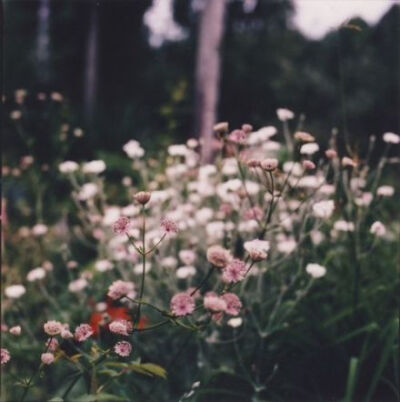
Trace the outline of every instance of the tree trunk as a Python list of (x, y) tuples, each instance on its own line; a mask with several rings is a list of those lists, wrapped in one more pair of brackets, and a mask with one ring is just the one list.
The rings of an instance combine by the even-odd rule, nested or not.
[(202, 162), (207, 163), (211, 161), (213, 154), (213, 126), (216, 122), (218, 102), (220, 73), (220, 46), (224, 30), (224, 17), (226, 5), (226, 0), (205, 0), (205, 5), (200, 18), (196, 66), (195, 101), (195, 135), (202, 140)]
[(38, 23), (37, 40), (36, 45), (37, 73), (38, 81), (43, 85), (47, 85), (50, 80), (50, 68), (49, 64), (50, 54), (49, 48), (50, 42), (49, 35), (50, 13), (50, 0), (41, 0), (39, 4), (38, 17)]
[(92, 128), (97, 94), (97, 73), (98, 51), (98, 7), (95, 1), (93, 2), (91, 12), (89, 29), (86, 52), (86, 62), (84, 78), (84, 108), (85, 118), (88, 128)]

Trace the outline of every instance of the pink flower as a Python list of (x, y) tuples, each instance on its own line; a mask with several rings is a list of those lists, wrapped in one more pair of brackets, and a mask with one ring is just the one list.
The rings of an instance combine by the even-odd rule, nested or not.
[(329, 149), (325, 151), (325, 154), (327, 158), (332, 159), (336, 158), (337, 156), (337, 152), (333, 149)]
[(114, 349), (115, 353), (119, 355), (120, 356), (125, 357), (129, 356), (132, 350), (132, 347), (130, 343), (125, 341), (120, 341), (115, 344)]
[(47, 350), (50, 352), (54, 352), (57, 348), (59, 344), (59, 342), (54, 338), (49, 338), (46, 342)]
[(203, 302), (205, 308), (210, 310), (213, 312), (224, 312), (227, 307), (226, 301), (215, 293), (213, 292), (209, 292), (205, 294)]
[(12, 326), (14, 327), (10, 328), (9, 332), (13, 335), (18, 336), (21, 334), (21, 326)]
[(226, 293), (221, 296), (226, 303), (226, 305), (225, 312), (230, 315), (237, 316), (239, 313), (242, 306), (242, 304), (240, 300), (236, 294), (232, 293)]
[(266, 258), (267, 258), (267, 252), (269, 249), (269, 243), (270, 242), (257, 239), (254, 240), (245, 242), (244, 244), (244, 248), (248, 253), (250, 257), (253, 261), (260, 261)]
[(178, 231), (178, 227), (175, 221), (172, 220), (168, 218), (163, 218), (161, 222), (161, 226), (167, 234), (168, 233), (177, 233)]
[(113, 224), (113, 229), (114, 233), (119, 234), (126, 234), (128, 231), (130, 227), (130, 220), (128, 217), (122, 216)]
[(60, 334), (61, 334), (61, 338), (65, 339), (69, 339), (73, 338), (73, 334), (71, 332), (68, 328), (63, 328)]
[(129, 336), (129, 332), (133, 331), (132, 330), (132, 323), (128, 321), (123, 319), (119, 319), (119, 320), (112, 321), (109, 325), (109, 330), (114, 333), (121, 335)]
[(124, 281), (120, 280), (117, 280), (112, 283), (109, 288), (108, 291), (107, 295), (114, 300), (119, 299), (127, 295), (134, 290), (134, 284), (131, 282)]
[(250, 124), (243, 124), (242, 127), (241, 127), (244, 132), (248, 134), (249, 133), (253, 131), (253, 126)]
[(261, 168), (267, 171), (271, 171), (275, 170), (278, 166), (278, 160), (274, 158), (268, 158), (266, 159), (261, 161), (260, 164)]
[(308, 160), (304, 160), (302, 163), (304, 169), (307, 170), (311, 170), (315, 169), (316, 166), (312, 161)]
[(53, 363), (54, 361), (54, 355), (51, 353), (43, 353), (41, 356), (41, 360), (43, 364), (49, 365)]
[(90, 325), (88, 324), (82, 323), (84, 324), (80, 324), (75, 330), (75, 338), (78, 342), (82, 342), (89, 338), (93, 333), (93, 331)]
[(263, 212), (261, 208), (256, 206), (254, 207), (249, 209), (245, 211), (244, 216), (245, 219), (248, 220), (252, 219), (257, 220), (261, 220), (263, 215)]
[(63, 327), (61, 323), (57, 321), (52, 320), (47, 322), (46, 322), (43, 327), (45, 333), (51, 336), (59, 335)]
[(135, 193), (134, 199), (139, 203), (142, 205), (143, 205), (147, 204), (151, 197), (151, 193), (149, 192), (142, 191), (136, 194)]
[(4, 348), (1, 348), (1, 365), (3, 365), (7, 363), (10, 359), (10, 354), (8, 350)]
[(244, 144), (246, 141), (247, 136), (245, 131), (243, 130), (236, 129), (229, 134), (228, 139), (230, 141), (234, 143), (240, 144)]
[(246, 272), (246, 263), (238, 259), (233, 259), (233, 260), (228, 263), (228, 264), (223, 270), (222, 280), (225, 282), (229, 283), (234, 282), (238, 282), (244, 279)]
[(192, 297), (186, 292), (180, 292), (182, 293), (178, 293), (173, 296), (170, 303), (170, 307), (172, 312), (175, 316), (185, 316), (190, 314), (194, 311), (195, 307), (195, 303)]
[(213, 265), (217, 267), (222, 268), (226, 266), (228, 262), (232, 259), (232, 257), (229, 251), (225, 249), (218, 245), (214, 245), (214, 246), (209, 247), (207, 251), (207, 260)]

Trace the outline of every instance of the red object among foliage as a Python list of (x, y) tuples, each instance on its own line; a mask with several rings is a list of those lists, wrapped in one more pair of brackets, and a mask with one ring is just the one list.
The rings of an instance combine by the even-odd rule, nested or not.
[[(123, 306), (114, 306), (112, 299), (107, 297), (106, 301), (107, 305), (105, 312), (92, 312), (90, 319), (90, 325), (94, 332), (94, 336), (98, 335), (100, 327), (100, 323), (102, 322), (104, 313), (105, 313), (109, 316), (111, 321), (119, 319), (127, 320), (132, 322), (132, 318), (129, 313), (127, 308)], [(142, 329), (148, 324), (148, 320), (146, 316), (142, 316), (139, 322), (138, 328)]]

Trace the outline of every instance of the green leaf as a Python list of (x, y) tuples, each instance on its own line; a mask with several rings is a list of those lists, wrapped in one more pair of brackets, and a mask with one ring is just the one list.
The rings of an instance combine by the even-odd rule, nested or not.
[(347, 383), (346, 390), (346, 394), (344, 400), (344, 402), (351, 402), (353, 399), (353, 395), (355, 387), (357, 374), (358, 360), (358, 358), (354, 357), (352, 357), (350, 361), (349, 368)]
[(64, 399), (60, 397), (54, 397), (50, 399), (46, 402), (64, 402)]

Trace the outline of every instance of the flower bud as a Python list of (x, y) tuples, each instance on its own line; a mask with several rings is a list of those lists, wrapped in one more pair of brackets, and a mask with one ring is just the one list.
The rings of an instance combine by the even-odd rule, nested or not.
[(262, 160), (260, 164), (261, 168), (268, 171), (272, 171), (276, 169), (278, 165), (278, 160), (273, 158), (267, 158), (269, 159)]
[(309, 160), (304, 160), (302, 164), (304, 169), (307, 170), (311, 170), (315, 169), (316, 165), (311, 161)]
[(135, 194), (134, 199), (139, 203), (142, 205), (143, 205), (147, 204), (151, 197), (151, 193), (149, 192), (142, 191)]

